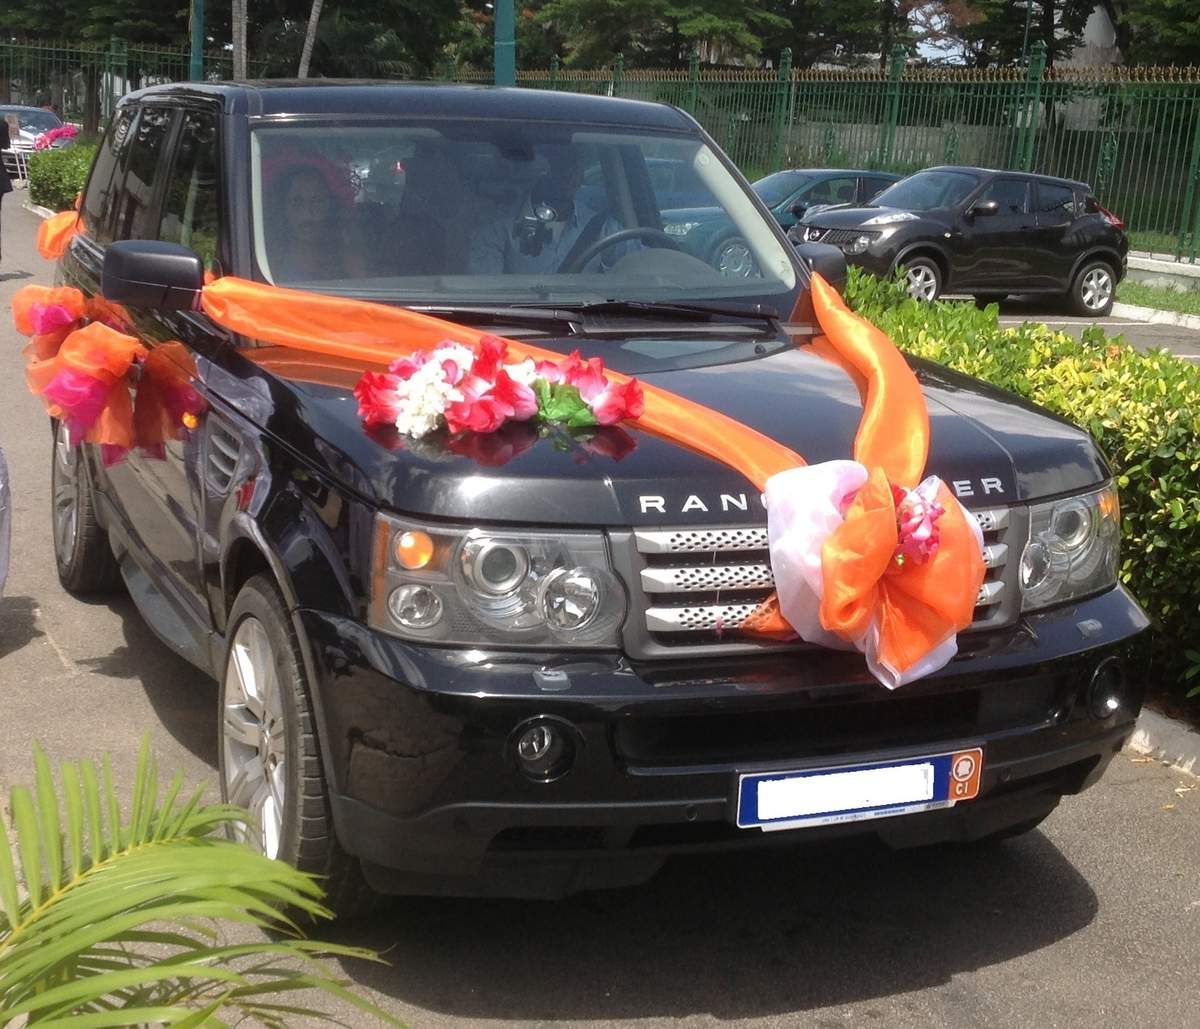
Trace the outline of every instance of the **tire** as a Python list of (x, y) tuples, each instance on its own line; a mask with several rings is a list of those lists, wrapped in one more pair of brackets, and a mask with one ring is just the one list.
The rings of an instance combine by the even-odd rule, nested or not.
[(712, 265), (723, 278), (737, 279), (758, 277), (759, 272), (752, 253), (746, 241), (737, 235), (723, 240), (713, 250)]
[(1008, 298), (1009, 294), (1005, 293), (981, 293), (974, 295), (975, 305), (981, 309), (994, 303), (998, 304), (1003, 302)]
[(259, 825), (239, 834), (251, 847), (322, 879), (326, 905), (341, 917), (362, 914), (376, 898), (365, 882), (358, 861), (342, 849), (335, 837), (326, 781), (319, 752), (309, 689), (297, 637), (273, 579), (258, 574), (241, 587), (229, 619), (229, 643), (219, 685), (218, 764), (222, 800), (250, 810)]
[(914, 299), (925, 300), (931, 302), (939, 299), (943, 285), (943, 277), (940, 267), (934, 259), (922, 255), (902, 261), (901, 265), (906, 277), (909, 293)]
[(61, 421), (53, 424), (52, 461), (52, 492), (51, 529), (58, 576), (61, 584), (68, 592), (80, 596), (113, 592), (121, 588), (121, 576), (106, 533), (98, 524), (92, 488), (82, 458), (80, 448), (71, 442), (67, 427)]
[(1115, 297), (1116, 285), (1115, 276), (1111, 265), (1102, 260), (1093, 260), (1085, 263), (1077, 272), (1068, 295), (1073, 313), (1087, 317), (1105, 317), (1110, 314)]

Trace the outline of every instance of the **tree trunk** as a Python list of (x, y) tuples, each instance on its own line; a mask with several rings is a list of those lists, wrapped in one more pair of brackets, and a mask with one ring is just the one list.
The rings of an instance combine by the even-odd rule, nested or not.
[(323, 0), (312, 0), (309, 18), (306, 33), (299, 64), (298, 77), (302, 79), (308, 77), (309, 67), (323, 4)]
[(231, 8), (232, 24), (232, 61), (233, 79), (240, 80), (247, 78), (247, 66), (246, 35), (247, 21), (246, 0), (232, 0)]

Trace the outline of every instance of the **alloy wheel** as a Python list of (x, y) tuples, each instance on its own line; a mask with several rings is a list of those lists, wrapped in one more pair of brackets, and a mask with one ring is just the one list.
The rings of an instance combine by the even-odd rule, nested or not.
[(909, 295), (915, 299), (924, 300), (932, 300), (936, 298), (938, 287), (938, 280), (934, 269), (924, 264), (916, 264), (906, 268), (905, 275)]
[(717, 269), (723, 278), (749, 278), (757, 275), (757, 267), (752, 253), (745, 242), (735, 239), (724, 244), (718, 252), (717, 261)]
[(1101, 311), (1108, 305), (1113, 293), (1113, 283), (1111, 274), (1105, 269), (1100, 267), (1094, 267), (1085, 274), (1081, 286), (1081, 299), (1086, 308), (1093, 311)]
[(249, 810), (254, 820), (248, 839), (269, 857), (277, 858), (280, 854), (286, 798), (286, 732), (281, 691), (272, 644), (264, 625), (251, 615), (240, 623), (233, 638), (226, 670), (222, 724), (223, 769), (227, 802)]
[(52, 491), (54, 544), (60, 564), (65, 565), (69, 564), (75, 551), (78, 534), (80, 497), (79, 457), (78, 450), (71, 441), (68, 429), (65, 424), (59, 426), (55, 439)]

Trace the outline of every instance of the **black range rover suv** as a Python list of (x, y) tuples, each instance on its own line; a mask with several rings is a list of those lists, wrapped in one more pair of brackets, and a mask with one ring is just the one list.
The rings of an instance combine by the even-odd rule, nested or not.
[[(567, 353), (574, 349), (722, 411), (797, 449), (813, 462), (849, 456), (862, 407), (857, 389), (840, 367), (813, 353), (807, 267), (725, 156), (691, 118), (670, 106), (537, 91), (374, 84), (156, 86), (122, 100), (99, 150), (82, 200), (83, 225), (59, 265), (60, 280), (97, 295), (107, 261), (140, 262), (142, 282), (107, 289), (151, 354), (142, 376), (130, 379), (135, 411), (153, 364), (198, 398), (176, 432), (142, 440), (119, 462), (54, 427), (54, 539), (62, 584), (79, 594), (124, 585), (164, 643), (218, 679), (222, 794), (253, 811), (263, 851), (328, 876), (334, 903), (349, 908), (364, 882), (377, 891), (556, 896), (581, 888), (643, 881), (672, 853), (870, 831), (897, 845), (1000, 837), (1032, 829), (1061, 799), (1093, 784), (1128, 737), (1141, 703), (1143, 612), (1116, 579), (1116, 500), (1109, 469), (1087, 434), (1019, 400), (932, 364), (915, 362), (933, 421), (929, 469), (950, 484), (984, 529), (989, 570), (957, 659), (941, 672), (890, 693), (869, 677), (860, 655), (737, 637), (736, 626), (771, 590), (762, 502), (741, 476), (682, 447), (631, 429), (542, 436), (520, 424), (488, 436), (396, 440), (363, 431), (350, 390), (364, 367), (232, 337), (176, 298), (223, 274), (411, 306)], [(755, 775), (892, 765), (977, 748), (983, 763), (975, 800), (828, 812), (803, 827), (767, 833), (743, 802)], [(649, 159), (686, 160), (755, 253), (758, 276), (732, 282), (663, 235)], [(393, 554), (413, 530), (436, 535), (453, 555), (417, 600)], [(600, 211), (571, 203), (583, 173), (605, 184)], [(571, 591), (547, 600), (565, 568)]]

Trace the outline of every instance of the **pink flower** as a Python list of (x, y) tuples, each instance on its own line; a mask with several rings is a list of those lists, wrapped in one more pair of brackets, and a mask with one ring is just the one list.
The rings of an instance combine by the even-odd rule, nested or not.
[[(397, 358), (388, 366), (388, 372), (394, 376), (406, 381), (411, 378), (417, 371), (426, 364), (430, 355), (426, 352), (420, 351), (410, 356)], [(367, 373), (375, 375), (379, 373)]]
[(592, 407), (592, 400), (606, 388), (608, 381), (604, 373), (604, 364), (602, 359), (598, 357), (591, 358), (586, 361), (582, 360), (579, 351), (575, 350), (569, 355), (563, 366), (563, 375), (566, 382), (578, 389), (583, 399)]
[(644, 399), (641, 387), (635, 378), (619, 385), (606, 382), (602, 389), (590, 397), (584, 396), (592, 410), (597, 422), (603, 426), (612, 425), (629, 418), (639, 418), (644, 410)]
[[(358, 404), (358, 414), (367, 427), (389, 425), (394, 426), (402, 409), (403, 401), (397, 389), (404, 377), (393, 370), (386, 373), (368, 371), (364, 373), (355, 386), (353, 392)], [(401, 362), (393, 362), (393, 368)]]
[(930, 484), (928, 479), (914, 490), (908, 491), (893, 485), (893, 495), (896, 505), (898, 536), (896, 552), (897, 562), (901, 564), (909, 558), (922, 565), (933, 557), (939, 546), (939, 535), (936, 522), (944, 513), (944, 508), (936, 501), (935, 484)]

